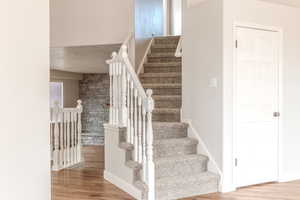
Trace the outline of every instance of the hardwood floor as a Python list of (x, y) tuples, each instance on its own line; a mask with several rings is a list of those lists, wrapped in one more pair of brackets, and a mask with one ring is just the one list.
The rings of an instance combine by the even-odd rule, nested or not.
[(63, 170), (59, 172), (52, 172), (52, 200), (132, 200), (133, 198), (129, 195), (108, 182), (104, 180), (103, 176), (104, 164), (104, 147), (84, 147), (83, 151), (85, 162), (84, 166), (72, 169)]
[[(84, 147), (84, 154), (85, 162), (84, 166), (52, 173), (52, 200), (134, 200), (131, 196), (104, 180), (103, 176), (104, 162), (104, 151), (103, 147)], [(241, 189), (235, 192), (223, 194), (216, 193), (202, 196), (182, 199), (183, 200), (300, 200), (300, 181), (294, 181), (296, 182), (285, 183), (265, 184)]]

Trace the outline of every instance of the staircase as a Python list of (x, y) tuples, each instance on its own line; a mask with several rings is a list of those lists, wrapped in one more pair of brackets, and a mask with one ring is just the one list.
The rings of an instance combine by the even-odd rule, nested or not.
[[(155, 180), (155, 186), (156, 200), (169, 200), (199, 195), (218, 191), (219, 176), (207, 171), (208, 158), (206, 156), (197, 154), (197, 149), (198, 141), (187, 136), (188, 125), (181, 122), (182, 82), (181, 58), (175, 57), (175, 53), (180, 37), (176, 36), (169, 37), (159, 37), (155, 38), (148, 56), (147, 63), (144, 64), (144, 73), (140, 74), (140, 80), (144, 88), (153, 90), (153, 97), (155, 104), (155, 108), (153, 111), (153, 134), (154, 140), (153, 144), (154, 148)], [(135, 185), (141, 189), (143, 184), (138, 180)]]
[(116, 185), (138, 199), (149, 200), (171, 200), (199, 195), (218, 191), (219, 176), (207, 171), (209, 161), (207, 156), (197, 154), (198, 140), (188, 137), (188, 124), (181, 123), (182, 85), (182, 69), (181, 57), (176, 57), (175, 53), (180, 39), (177, 35), (170, 37), (157, 37), (153, 39), (143, 67), (144, 73), (137, 75), (128, 57), (128, 51), (129, 39), (125, 41), (118, 53), (114, 52), (111, 60), (107, 61), (110, 66), (110, 118), (109, 123), (105, 125), (105, 169), (104, 178)]

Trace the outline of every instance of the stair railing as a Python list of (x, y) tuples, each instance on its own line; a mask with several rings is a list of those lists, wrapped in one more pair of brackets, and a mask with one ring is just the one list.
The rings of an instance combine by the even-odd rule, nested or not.
[(77, 102), (78, 104), (76, 108), (60, 108), (57, 102), (53, 108), (51, 108), (50, 125), (50, 135), (51, 147), (52, 169), (54, 171), (56, 171), (76, 165), (82, 162), (82, 154), (81, 150), (82, 146), (81, 139), (82, 126), (81, 121), (81, 116), (83, 108), (82, 107), (82, 103), (79, 99)]
[(183, 36), (181, 36), (178, 43), (175, 54), (175, 57), (182, 57), (182, 39), (183, 41), (182, 37)]
[(152, 90), (145, 91), (128, 57), (128, 49), (125, 42), (118, 53), (114, 52), (111, 60), (107, 61), (109, 65), (110, 85), (110, 112), (109, 123), (114, 126), (127, 128), (127, 136), (126, 141), (134, 146), (133, 155), (133, 160), (139, 163), (142, 167), (141, 179), (148, 185), (148, 200), (155, 200), (155, 169), (153, 159), (153, 138), (152, 115), (154, 107), (154, 102), (152, 96)]

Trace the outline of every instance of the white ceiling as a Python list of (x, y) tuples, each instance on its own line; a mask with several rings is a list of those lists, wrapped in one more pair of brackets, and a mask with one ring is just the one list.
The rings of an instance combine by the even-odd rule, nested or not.
[(118, 51), (120, 47), (120, 44), (115, 44), (113, 45), (109, 45), (87, 46), (69, 47), (59, 48), (51, 48), (50, 53), (50, 68), (53, 69), (70, 72), (85, 73), (108, 73), (108, 66), (106, 62), (110, 57), (113, 51)]
[(268, 2), (281, 4), (290, 6), (295, 7), (300, 7), (300, 0), (260, 0), (262, 1), (266, 1)]

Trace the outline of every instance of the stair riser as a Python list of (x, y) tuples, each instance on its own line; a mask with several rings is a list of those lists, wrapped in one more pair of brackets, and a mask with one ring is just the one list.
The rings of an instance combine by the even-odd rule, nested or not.
[(180, 67), (170, 66), (172, 67), (145, 67), (144, 70), (145, 73), (161, 73), (176, 72), (181, 72), (182, 70), (182, 68)]
[(176, 48), (152, 48), (151, 51), (151, 53), (174, 53), (175, 56)]
[(207, 160), (191, 159), (193, 160), (189, 160), (173, 162), (160, 163), (158, 166), (156, 163), (155, 168), (156, 178), (158, 179), (160, 178), (178, 176), (183, 176), (197, 174), (207, 171)]
[(181, 108), (182, 103), (181, 100), (171, 100), (167, 99), (169, 100), (155, 100), (155, 108)]
[(181, 83), (181, 77), (141, 77), (140, 79), (142, 83)]
[(175, 44), (177, 45), (179, 41), (179, 38), (167, 38), (169, 39), (163, 38), (156, 38), (154, 41), (155, 44)]
[(187, 145), (155, 145), (154, 150), (154, 156), (155, 158), (159, 158), (171, 156), (176, 156), (185, 155), (196, 154), (197, 152), (197, 144), (191, 144)]
[[(181, 88), (156, 88), (152, 89), (153, 91), (153, 95), (181, 95)], [(150, 87), (149, 89), (151, 89)]]
[(181, 58), (175, 57), (148, 57), (148, 62), (151, 63), (160, 63), (175, 62), (181, 62)]
[(160, 113), (153, 113), (153, 119), (152, 117), (153, 122), (180, 122), (181, 118), (180, 117), (180, 113), (174, 113), (168, 114), (162, 113), (164, 114)]
[(156, 187), (156, 200), (171, 200), (189, 197), (193, 196), (197, 196), (210, 193), (214, 193), (218, 191), (218, 179), (216, 178), (205, 183), (201, 181), (197, 182), (193, 182), (189, 184), (183, 184), (177, 185), (173, 187), (168, 187), (164, 188)]
[(173, 127), (168, 128), (156, 127), (154, 125), (153, 130), (154, 140), (167, 139), (178, 138), (182, 138), (187, 137), (187, 129), (188, 128), (184, 127), (177, 128)]

